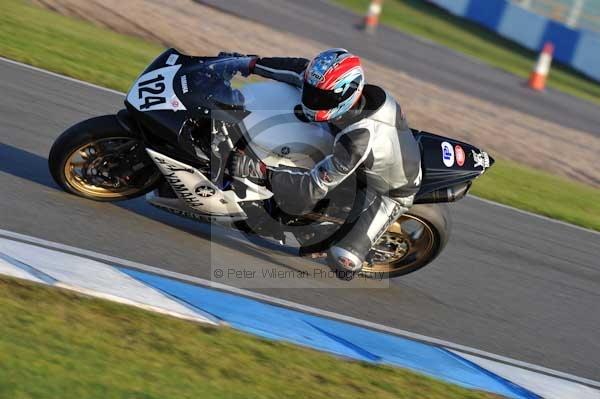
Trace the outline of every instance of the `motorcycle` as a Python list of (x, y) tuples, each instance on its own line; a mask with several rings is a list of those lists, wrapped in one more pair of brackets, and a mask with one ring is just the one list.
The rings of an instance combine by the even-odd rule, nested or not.
[[(280, 207), (268, 189), (248, 179), (231, 176), (228, 172), (229, 156), (235, 151), (245, 151), (269, 166), (286, 165), (310, 168), (331, 151), (334, 137), (325, 124), (306, 123), (298, 106), (300, 99), (299, 89), (281, 82), (250, 82), (237, 88), (235, 79), (239, 59), (231, 56), (199, 57), (185, 55), (174, 49), (168, 49), (151, 63), (133, 84), (125, 99), (125, 108), (114, 115), (99, 116), (76, 124), (60, 135), (52, 146), (48, 160), (51, 173), (57, 184), (67, 192), (96, 201), (120, 201), (146, 195), (147, 201), (154, 206), (171, 213), (203, 222), (225, 225), (249, 234), (272, 238), (283, 244), (292, 237), (299, 243), (299, 255), (308, 256), (322, 254), (352, 226), (352, 215), (361, 210), (357, 194), (364, 183), (358, 178), (348, 178), (308, 212), (293, 214)], [(413, 272), (432, 262), (443, 250), (449, 238), (451, 222), (447, 204), (461, 199), (466, 195), (475, 179), (483, 174), (495, 162), (488, 154), (469, 144), (445, 137), (412, 129), (422, 153), (421, 184), (412, 208), (393, 223), (370, 250), (361, 273), (365, 275), (390, 278)]]

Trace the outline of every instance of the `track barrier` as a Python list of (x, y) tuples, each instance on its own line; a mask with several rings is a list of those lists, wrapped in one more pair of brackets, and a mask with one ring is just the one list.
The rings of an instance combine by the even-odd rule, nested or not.
[(479, 24), (507, 39), (535, 52), (541, 51), (545, 43), (550, 42), (554, 45), (553, 59), (559, 62), (572, 67), (590, 78), (600, 82), (600, 33), (589, 31), (585, 29), (575, 29), (565, 24), (534, 13), (518, 4), (514, 4), (507, 0), (426, 0), (440, 7), (455, 15)]

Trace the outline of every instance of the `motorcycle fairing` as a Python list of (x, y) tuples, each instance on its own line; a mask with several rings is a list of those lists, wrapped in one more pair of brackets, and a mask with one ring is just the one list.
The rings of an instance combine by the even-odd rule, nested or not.
[[(416, 198), (432, 192), (438, 190), (470, 182), (484, 173), (486, 169), (492, 166), (495, 160), (486, 153), (467, 143), (445, 137), (422, 131), (412, 130), (421, 150), (422, 156), (422, 169), (423, 173), (420, 191), (417, 193)], [(462, 165), (455, 161), (455, 156), (453, 151), (451, 161), (446, 160), (448, 164), (444, 163), (444, 147), (448, 145), (454, 149), (460, 147), (464, 155), (464, 160), (461, 161)]]
[(264, 188), (248, 181), (243, 181), (247, 188), (245, 198), (239, 198), (233, 190), (222, 190), (200, 171), (193, 167), (147, 148), (146, 150), (150, 157), (157, 166), (179, 199), (181, 204), (197, 214), (215, 217), (227, 217), (237, 220), (245, 219), (246, 215), (238, 203), (245, 201), (261, 201), (271, 197), (272, 193)]
[(181, 65), (167, 66), (147, 72), (140, 76), (134, 83), (127, 96), (127, 101), (137, 110), (143, 112), (163, 110), (180, 111), (185, 111), (186, 107), (178, 97), (175, 92), (174, 87), (174, 81)]

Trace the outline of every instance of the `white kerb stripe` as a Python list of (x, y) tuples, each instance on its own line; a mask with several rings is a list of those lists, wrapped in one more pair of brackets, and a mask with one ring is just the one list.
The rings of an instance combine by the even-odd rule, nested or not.
[(541, 396), (545, 399), (600, 399), (600, 391), (578, 383), (561, 379), (527, 370), (521, 368), (472, 355), (466, 354), (459, 351), (451, 351), (462, 357), (497, 375)]
[(119, 265), (144, 271), (161, 276), (168, 277), (211, 288), (220, 290), (308, 313), (314, 314), (384, 332), (451, 349), (508, 364), (590, 386), (600, 388), (600, 382), (566, 373), (499, 355), (474, 348), (388, 326), (317, 308), (251, 291), (208, 280), (171, 271), (128, 260), (42, 239), (22, 234), (0, 229), (0, 235), (11, 238), (92, 258)]
[(0, 238), (0, 252), (5, 254), (35, 271), (40, 275), (45, 275), (54, 280), (56, 284), (83, 292), (95, 292), (106, 298), (121, 298), (121, 302), (141, 304), (155, 308), (159, 308), (165, 311), (183, 315), (188, 318), (201, 319), (206, 319), (206, 322), (211, 323), (201, 312), (168, 296), (162, 292), (135, 279), (108, 264), (87, 258), (4, 238)]
[(21, 279), (25, 279), (39, 283), (46, 284), (43, 280), (37, 277), (32, 273), (22, 268), (17, 266), (12, 260), (0, 252), (0, 274)]

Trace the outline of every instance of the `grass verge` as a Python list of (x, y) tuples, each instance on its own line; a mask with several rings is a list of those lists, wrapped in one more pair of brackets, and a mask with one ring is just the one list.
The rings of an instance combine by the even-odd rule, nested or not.
[(118, 34), (106, 29), (102, 29), (85, 22), (65, 17), (38, 7), (32, 6), (22, 0), (2, 0), (0, 16), (0, 55), (22, 62), (121, 91), (127, 91), (133, 81), (150, 61), (160, 53), (162, 47), (139, 39)]
[[(3, 0), (3, 11), (0, 15), (0, 55), (111, 88), (126, 91), (134, 79), (161, 50), (160, 46), (122, 35), (94, 26), (88, 23), (64, 17), (46, 10), (28, 5), (20, 0)], [(600, 231), (600, 190), (513, 163), (500, 161), (481, 179), (474, 184), (474, 193), (482, 197)], [(414, 10), (404, 3), (390, 1), (385, 5), (388, 18), (392, 18), (394, 9), (411, 11), (414, 18), (419, 19)], [(351, 0), (360, 6), (365, 2)]]
[(264, 340), (229, 329), (206, 326), (107, 301), (82, 296), (72, 292), (0, 276), (0, 397), (13, 399), (76, 398), (94, 399), (115, 398), (161, 399), (166, 398), (273, 398), (291, 397), (332, 398), (427, 398), (431, 399), (478, 398), (493, 398), (497, 396), (460, 388), (405, 370), (348, 361), (323, 353), (287, 344)]
[[(529, 75), (537, 58), (537, 54), (474, 23), (452, 15), (422, 0), (387, 0), (384, 4), (380, 22), (415, 36), (419, 36), (483, 61), (493, 66), (509, 72), (526, 79)], [(548, 86), (587, 100), (600, 104), (600, 84), (586, 77), (572, 68), (554, 62), (548, 81)], [(370, 0), (333, 0), (338, 3), (349, 8), (362, 15), (367, 11)]]
[(472, 193), (481, 197), (552, 218), (565, 221), (594, 230), (600, 231), (600, 190), (586, 185), (523, 166), (515, 162), (498, 159), (494, 166), (483, 176), (474, 183)]

